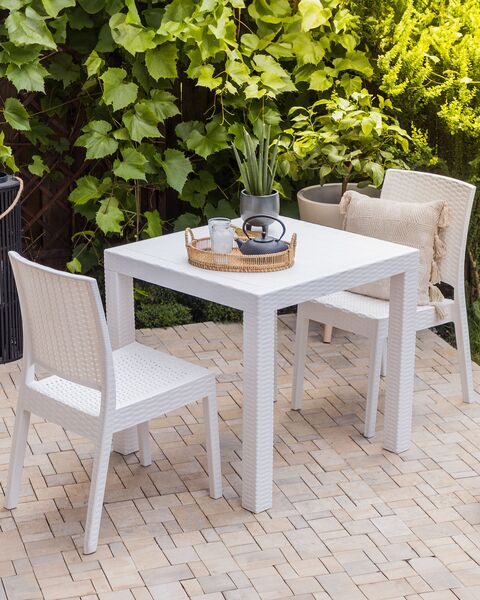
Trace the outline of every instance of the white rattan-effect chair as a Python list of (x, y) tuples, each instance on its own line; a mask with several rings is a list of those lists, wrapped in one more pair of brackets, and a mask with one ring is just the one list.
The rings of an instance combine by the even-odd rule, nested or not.
[[(140, 443), (140, 463), (145, 466), (151, 464), (148, 421), (199, 399), (203, 399), (207, 454), (211, 497), (218, 498), (222, 493), (220, 457), (214, 374), (206, 369), (137, 343), (132, 343), (112, 352), (106, 321), (96, 281), (89, 277), (60, 272), (31, 262), (14, 253), (9, 252), (20, 299), (24, 331), (24, 356), (10, 460), (5, 506), (10, 509), (17, 505), (31, 412), (94, 441), (95, 447), (84, 539), (84, 554), (95, 552), (97, 545), (113, 433), (137, 426)], [(37, 368), (51, 375), (37, 381), (35, 376)]]
[[(416, 331), (422, 330), (449, 322), (454, 323), (458, 351), (462, 390), (464, 401), (472, 402), (474, 397), (464, 282), (464, 261), (469, 221), (476, 189), (473, 185), (448, 177), (427, 173), (391, 169), (387, 171), (381, 195), (382, 198), (408, 202), (429, 202), (435, 200), (447, 200), (449, 207), (449, 226), (444, 230), (447, 253), (441, 264), (442, 281), (454, 287), (454, 299), (446, 299), (442, 304), (447, 316), (439, 321), (434, 308), (430, 305), (417, 307)], [(333, 294), (299, 305), (297, 317), (292, 399), (292, 409), (300, 409), (304, 388), (304, 373), (310, 320), (322, 323), (368, 337), (371, 345), (364, 435), (371, 438), (375, 433), (380, 377), (380, 373), (386, 369), (384, 353), (388, 331), (389, 302), (346, 291)]]

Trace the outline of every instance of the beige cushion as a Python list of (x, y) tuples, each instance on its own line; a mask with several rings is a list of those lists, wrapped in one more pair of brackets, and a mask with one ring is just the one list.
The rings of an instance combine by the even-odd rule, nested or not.
[[(344, 216), (344, 229), (351, 232), (416, 248), (420, 251), (418, 277), (418, 305), (435, 304), (439, 312), (443, 312), (438, 304), (444, 299), (439, 289), (434, 284), (441, 282), (440, 261), (446, 250), (445, 245), (440, 236), (440, 230), (447, 226), (447, 203), (442, 200), (427, 202), (402, 202), (386, 199), (375, 199), (353, 191), (348, 191), (343, 196), (340, 205), (340, 211)], [(357, 287), (350, 291), (373, 297), (388, 300), (390, 296), (390, 279), (385, 279), (380, 281)]]

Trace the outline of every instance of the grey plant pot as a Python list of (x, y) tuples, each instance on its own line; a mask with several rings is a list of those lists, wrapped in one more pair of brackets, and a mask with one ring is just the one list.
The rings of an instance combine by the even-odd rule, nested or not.
[[(339, 208), (339, 204), (342, 196), (341, 192), (342, 186), (339, 182), (330, 184), (309, 186), (300, 190), (297, 195), (300, 217), (301, 220), (339, 229), (342, 229), (343, 223), (343, 217), (340, 213)], [(372, 186), (359, 188), (356, 183), (350, 183), (347, 188), (372, 197), (380, 197), (381, 190)]]
[[(274, 218), (279, 216), (280, 203), (278, 191), (274, 190), (272, 194), (260, 196), (247, 194), (245, 190), (242, 190), (240, 194), (240, 212), (241, 216), (244, 221), (251, 216), (260, 215), (272, 215)], [(267, 218), (260, 218), (250, 221), (250, 224), (257, 227), (263, 227), (267, 228), (274, 221)]]

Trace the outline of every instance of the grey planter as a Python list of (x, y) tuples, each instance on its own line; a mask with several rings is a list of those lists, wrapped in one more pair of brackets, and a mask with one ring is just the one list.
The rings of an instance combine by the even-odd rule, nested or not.
[[(317, 185), (311, 186), (304, 188), (297, 193), (298, 206), (301, 220), (335, 228), (341, 229), (343, 224), (343, 217), (340, 213), (338, 204), (340, 203), (342, 185), (339, 183), (331, 183), (333, 184)], [(372, 197), (380, 197), (381, 190), (372, 186), (359, 188), (356, 183), (350, 183), (347, 188)]]
[[(275, 190), (271, 195), (258, 196), (247, 194), (245, 190), (242, 190), (240, 194), (240, 212), (241, 216), (244, 221), (251, 216), (260, 215), (272, 215), (272, 217), (278, 217), (280, 208), (279, 193)], [(260, 218), (250, 221), (249, 225), (267, 228), (274, 221), (267, 218)]]

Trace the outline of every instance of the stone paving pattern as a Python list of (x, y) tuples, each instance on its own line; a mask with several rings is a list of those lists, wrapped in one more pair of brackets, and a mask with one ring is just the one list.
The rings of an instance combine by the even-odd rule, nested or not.
[[(295, 316), (281, 317), (278, 360), (279, 388), (275, 410), (274, 507), (256, 516), (240, 508), (241, 470), (242, 332), (240, 324), (201, 324), (162, 330), (139, 330), (138, 340), (217, 371), (224, 488), (224, 498), (214, 501), (208, 497), (201, 407), (197, 404), (150, 423), (154, 463), (146, 469), (140, 466), (137, 456), (112, 454), (98, 552), (83, 557), (81, 548), (92, 456), (92, 443), (34, 417), (31, 424), (21, 502), (14, 512), (0, 508), (0, 599), (19, 600), (81, 598), (85, 600), (279, 600), (480, 600), (480, 404), (462, 404), (455, 350), (429, 330), (418, 335), (412, 447), (400, 456), (382, 450), (382, 414), (378, 420), (378, 435), (370, 441), (362, 437), (368, 358), (366, 340), (336, 330), (331, 346), (322, 343), (319, 324), (311, 327), (305, 400), (301, 413), (289, 410)], [(0, 366), (0, 484), (4, 490), (20, 371), (18, 362)], [(475, 366), (475, 383), (480, 383), (480, 369)]]

